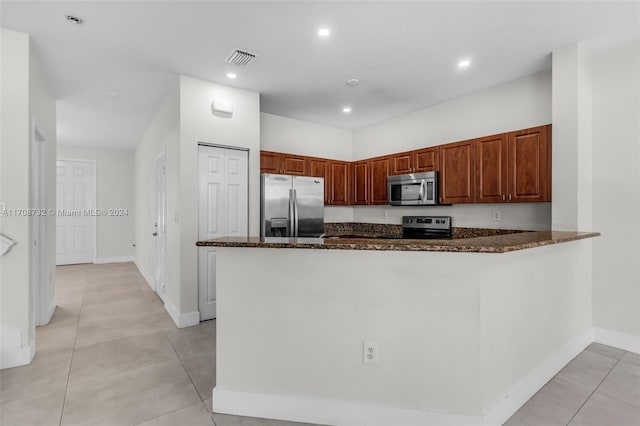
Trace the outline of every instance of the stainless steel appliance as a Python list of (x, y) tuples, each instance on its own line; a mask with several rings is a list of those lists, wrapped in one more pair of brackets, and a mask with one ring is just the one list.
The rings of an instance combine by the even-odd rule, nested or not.
[(390, 176), (388, 178), (388, 203), (391, 205), (436, 205), (438, 202), (438, 172), (426, 172), (410, 174)]
[(402, 238), (417, 239), (444, 239), (452, 237), (452, 218), (448, 216), (403, 216), (402, 227)]
[(324, 178), (272, 174), (261, 174), (261, 237), (320, 237), (324, 232)]

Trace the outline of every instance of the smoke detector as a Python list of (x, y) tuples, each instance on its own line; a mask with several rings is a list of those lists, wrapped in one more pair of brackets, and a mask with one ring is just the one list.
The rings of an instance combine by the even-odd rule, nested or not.
[(353, 87), (357, 86), (360, 82), (360, 80), (356, 78), (351, 78), (346, 81), (347, 86)]
[(250, 65), (258, 56), (254, 53), (238, 49), (234, 49), (225, 59), (225, 63), (226, 62), (243, 67)]

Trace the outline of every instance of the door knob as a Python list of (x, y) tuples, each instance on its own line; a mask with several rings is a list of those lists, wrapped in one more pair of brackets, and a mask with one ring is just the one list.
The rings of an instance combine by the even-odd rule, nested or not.
[(155, 232), (151, 234), (154, 236), (154, 237), (158, 235), (158, 234), (159, 233)]

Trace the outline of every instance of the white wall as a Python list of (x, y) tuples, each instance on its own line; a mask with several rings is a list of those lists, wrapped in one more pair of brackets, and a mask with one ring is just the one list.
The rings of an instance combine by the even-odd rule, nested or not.
[[(551, 71), (545, 71), (483, 90), (478, 92), (392, 119), (353, 132), (353, 158), (356, 160), (426, 147), (551, 123)], [(491, 228), (517, 228), (534, 230), (551, 229), (551, 207), (549, 203), (516, 203), (511, 204), (490, 204), (456, 205), (449, 207), (436, 207), (399, 208), (390, 206), (368, 207), (354, 207), (353, 217), (356, 222), (401, 223), (402, 215), (440, 214), (454, 217), (454, 226), (486, 227)], [(500, 211), (502, 218), (500, 222), (491, 221), (494, 210)]]
[(353, 139), (354, 143), (353, 156), (356, 160), (437, 145), (524, 128), (551, 123), (551, 71), (546, 71), (485, 89), (481, 91), (379, 123), (366, 128), (354, 131)]
[(134, 167), (135, 151), (129, 150), (93, 149), (64, 146), (58, 146), (58, 159), (71, 159), (92, 160), (96, 161), (96, 174), (97, 200), (96, 209), (127, 209), (128, 215), (122, 216), (97, 216), (97, 250), (96, 259), (98, 263), (133, 259), (134, 251), (134, 184)]
[[(259, 235), (260, 197), (260, 109), (258, 93), (225, 86), (186, 76), (180, 76), (180, 147), (179, 208), (177, 208), (180, 226), (180, 286), (181, 290), (179, 310), (181, 315), (190, 315), (198, 310), (197, 264), (198, 216), (198, 142), (202, 142), (249, 149), (249, 234), (253, 236)], [(210, 105), (214, 99), (223, 99), (232, 103), (233, 111), (232, 117), (223, 117), (212, 114)], [(169, 217), (177, 214), (169, 209)]]
[[(40, 170), (40, 173), (45, 173), (46, 188), (44, 189), (47, 193), (46, 198), (47, 209), (55, 210), (56, 206), (56, 155), (57, 149), (56, 114), (56, 101), (47, 77), (32, 45), (30, 45), (29, 58), (29, 95), (30, 109), (29, 114), (31, 118), (44, 140), (44, 150), (46, 158), (46, 171)], [(46, 267), (47, 271), (46, 278), (46, 290), (40, 295), (45, 299), (37, 302), (47, 309), (47, 317), (40, 319), (40, 324), (48, 323), (55, 308), (56, 226), (56, 215), (47, 215), (47, 232)]]
[[(377, 206), (357, 207), (353, 208), (353, 221), (363, 223), (371, 223), (402, 224), (402, 216), (421, 215), (437, 215), (452, 216), (452, 227), (480, 227), (498, 229), (545, 230), (549, 230), (551, 221), (551, 203), (515, 203), (513, 204), (464, 204), (448, 206), (439, 206), (435, 207), (421, 206), (412, 207), (406, 206)], [(500, 212), (501, 221), (492, 221), (492, 212)]]
[(352, 161), (353, 156), (352, 131), (307, 122), (285, 117), (260, 112), (260, 142), (262, 150), (281, 152), (346, 161)]
[[(48, 190), (55, 192), (55, 150), (56, 137), (55, 120), (56, 114), (55, 103), (39, 61), (31, 49), (29, 35), (2, 29), (0, 55), (1, 92), (0, 161), (0, 199), (7, 209), (27, 209), (31, 207), (31, 175), (30, 152), (32, 117), (36, 121), (40, 131), (47, 142)], [(0, 232), (18, 242), (9, 252), (0, 258), (0, 367), (4, 368), (29, 363), (35, 352), (35, 328), (32, 305), (31, 276), (30, 272), (31, 240), (30, 218), (25, 216), (0, 217)], [(54, 296), (55, 280), (55, 218), (50, 216), (46, 219), (49, 227), (47, 254), (49, 275), (47, 297), (47, 305)], [(47, 207), (55, 209), (55, 197), (48, 196)]]
[[(217, 382), (212, 396), (216, 412), (325, 424), (415, 425), (420, 424), (501, 424), (589, 342), (591, 323), (591, 290), (583, 266), (591, 257), (591, 240), (586, 240), (501, 254), (422, 252), (313, 250), (217, 247), (218, 312), (221, 319), (217, 329)], [(378, 343), (379, 362), (376, 366), (363, 364), (363, 340)], [(271, 268), (286, 261), (290, 268)], [(544, 370), (529, 374), (542, 365)]]
[[(351, 132), (274, 115), (261, 113), (261, 149), (350, 161), (410, 150), (550, 123), (551, 119), (551, 71), (546, 71), (503, 84), (463, 97), (385, 121), (381, 123)], [(517, 203), (511, 204), (484, 204), (403, 208), (387, 206), (351, 207), (325, 207), (325, 222), (362, 222), (400, 224), (403, 215), (431, 214), (436, 215), (452, 215), (455, 221), (454, 226), (482, 227), (507, 229), (512, 228), (535, 230), (551, 229), (551, 203)], [(491, 220), (493, 211), (499, 211), (503, 218), (497, 222)]]
[(552, 229), (557, 230), (590, 230), (592, 226), (591, 220), (592, 212), (592, 189), (591, 185), (592, 169), (592, 106), (591, 83), (591, 64), (589, 58), (589, 51), (580, 44), (572, 44), (556, 50), (552, 53), (553, 61), (553, 140), (552, 189), (553, 197)]
[[(156, 175), (155, 164), (157, 158), (164, 152), (167, 157), (167, 212), (173, 212), (178, 209), (179, 151), (179, 82), (177, 77), (174, 84), (159, 107), (155, 116), (135, 152), (134, 182), (135, 192), (135, 258), (136, 264), (152, 288), (155, 288), (156, 259), (155, 240), (152, 234), (155, 230), (156, 213), (155, 198), (156, 187), (155, 182)], [(172, 214), (168, 214), (166, 231), (167, 235), (167, 262), (166, 266), (167, 280), (166, 296), (170, 303), (179, 306), (180, 298), (180, 259), (179, 242), (180, 230)]]
[(640, 351), (640, 222), (640, 174), (639, 170), (640, 156), (640, 44), (636, 42), (603, 52), (593, 53), (593, 229), (603, 234), (593, 242), (593, 315), (595, 327), (635, 336)]

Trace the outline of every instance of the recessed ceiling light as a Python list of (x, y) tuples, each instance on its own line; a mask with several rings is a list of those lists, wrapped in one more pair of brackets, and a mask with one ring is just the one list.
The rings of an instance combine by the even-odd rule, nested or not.
[(322, 28), (318, 30), (318, 35), (322, 37), (326, 37), (330, 35), (331, 32), (330, 31), (328, 28)]
[(352, 110), (351, 107), (347, 106), (346, 106), (344, 107), (343, 108), (343, 113), (348, 114), (349, 112), (350, 114)]
[(83, 23), (84, 21), (83, 19), (76, 16), (71, 15), (67, 15), (65, 16), (67, 20), (78, 25)]
[(238, 76), (234, 73), (228, 73), (226, 74), (227, 78), (232, 79), (236, 79), (237, 77)]
[(360, 82), (360, 80), (356, 78), (351, 78), (347, 80), (346, 83), (348, 86), (353, 87), (357, 86)]
[(466, 68), (470, 66), (471, 62), (469, 59), (465, 59), (458, 62), (458, 67), (461, 68)]

